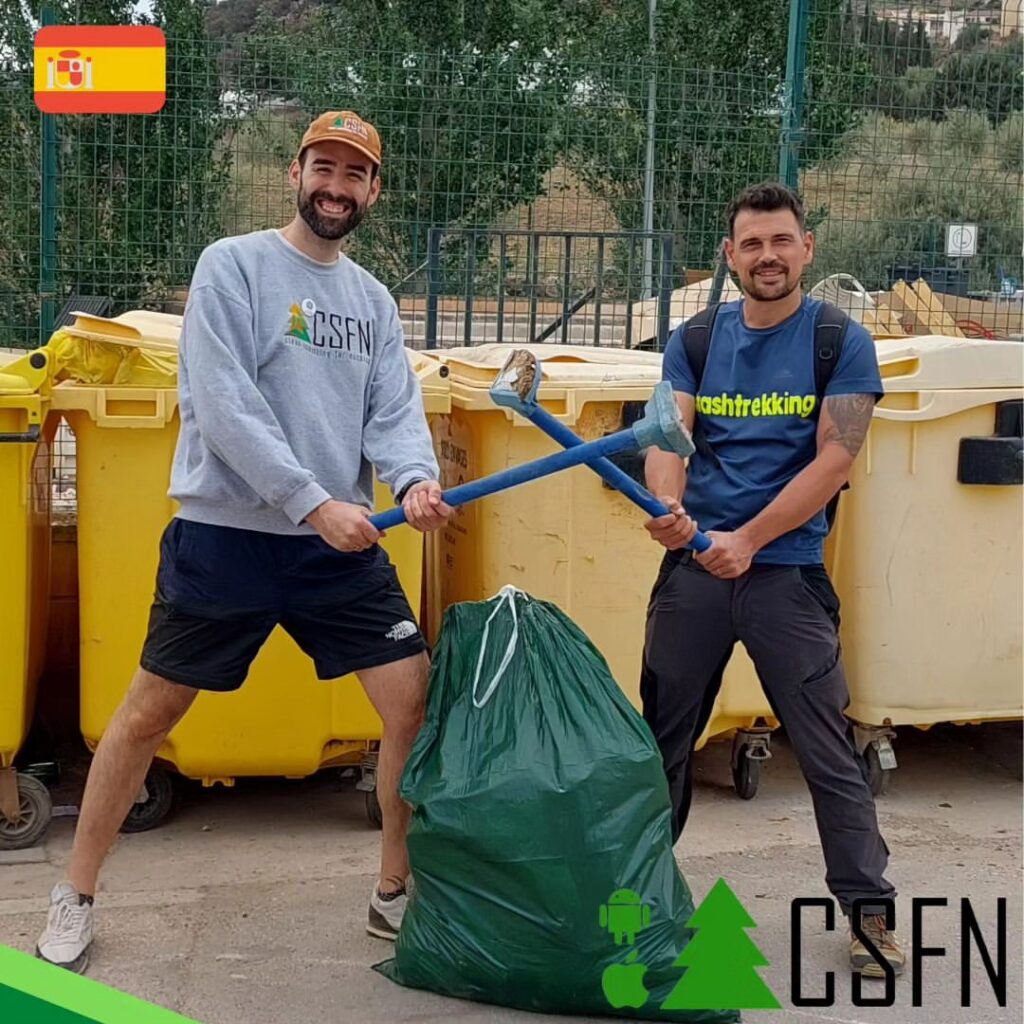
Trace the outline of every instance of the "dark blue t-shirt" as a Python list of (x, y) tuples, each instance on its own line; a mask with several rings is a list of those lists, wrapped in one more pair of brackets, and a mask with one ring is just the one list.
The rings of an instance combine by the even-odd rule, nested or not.
[[(816, 455), (817, 407), (815, 380), (814, 321), (820, 302), (805, 296), (799, 310), (779, 325), (765, 329), (747, 328), (742, 316), (742, 299), (722, 305), (718, 313), (699, 394), (682, 342), (682, 327), (673, 332), (666, 345), (662, 377), (672, 382), (674, 390), (696, 396), (696, 414), (721, 467), (697, 451), (690, 459), (683, 505), (702, 530), (732, 531), (741, 527), (761, 512)], [(840, 357), (825, 391), (826, 395), (869, 393), (879, 398), (883, 393), (873, 339), (861, 325), (850, 323)], [(822, 563), (827, 524), (823, 509), (806, 523), (769, 543), (754, 556), (757, 563), (792, 565)]]

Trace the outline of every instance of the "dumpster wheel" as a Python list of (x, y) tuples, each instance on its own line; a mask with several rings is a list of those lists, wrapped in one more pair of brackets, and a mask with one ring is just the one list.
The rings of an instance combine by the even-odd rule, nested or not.
[(749, 729), (737, 730), (734, 738), (731, 759), (732, 776), (735, 791), (741, 799), (750, 800), (757, 794), (760, 781), (760, 763), (771, 758), (770, 743), (770, 729), (762, 725)]
[(52, 818), (52, 804), (48, 788), (35, 777), (23, 774), (17, 774), (17, 782), (19, 805), (19, 817), (15, 822), (0, 815), (0, 850), (13, 850), (29, 848), (37, 843), (45, 833)]
[(360, 766), (361, 775), (356, 787), (360, 791), (364, 793), (365, 809), (368, 820), (375, 828), (383, 828), (383, 815), (377, 792), (377, 775), (379, 751), (375, 749), (367, 751), (363, 757)]
[(732, 770), (733, 781), (735, 792), (741, 799), (748, 800), (752, 799), (758, 791), (760, 780), (760, 761), (749, 756), (749, 750), (744, 746), (737, 754), (736, 762)]
[(880, 753), (878, 747), (872, 743), (864, 751), (863, 756), (866, 763), (871, 791), (874, 796), (885, 794), (888, 790), (892, 774), (892, 769), (884, 768), (881, 763)]
[(377, 795), (376, 788), (365, 792), (365, 805), (367, 817), (371, 824), (378, 828), (382, 828), (383, 822), (382, 809)]
[(853, 739), (863, 761), (864, 772), (873, 795), (878, 796), (887, 793), (893, 773), (897, 766), (897, 761), (893, 745), (897, 734), (891, 725), (867, 725), (853, 722)]
[(161, 768), (152, 768), (147, 775), (142, 793), (133, 805), (120, 829), (122, 833), (136, 833), (150, 830), (160, 825), (173, 808), (175, 795), (173, 780), (169, 772)]

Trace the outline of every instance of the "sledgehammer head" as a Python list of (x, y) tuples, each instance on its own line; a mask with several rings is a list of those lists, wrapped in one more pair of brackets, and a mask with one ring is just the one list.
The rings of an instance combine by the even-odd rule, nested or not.
[(524, 349), (517, 349), (512, 351), (498, 376), (490, 388), (490, 396), (496, 405), (511, 409), (525, 415), (536, 405), (536, 397), (541, 381), (541, 373), (538, 361), (534, 354)]
[(643, 417), (633, 424), (632, 429), (639, 449), (655, 447), (665, 451), (674, 453), (685, 459), (696, 451), (693, 441), (682, 420), (671, 383), (664, 379), (657, 384), (651, 397), (646, 404)]

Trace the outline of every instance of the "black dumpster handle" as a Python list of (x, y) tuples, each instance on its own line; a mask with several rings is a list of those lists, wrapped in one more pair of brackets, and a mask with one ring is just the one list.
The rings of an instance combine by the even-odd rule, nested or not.
[(39, 440), (41, 433), (41, 427), (37, 424), (32, 424), (27, 431), (20, 433), (0, 433), (0, 443), (33, 443)]

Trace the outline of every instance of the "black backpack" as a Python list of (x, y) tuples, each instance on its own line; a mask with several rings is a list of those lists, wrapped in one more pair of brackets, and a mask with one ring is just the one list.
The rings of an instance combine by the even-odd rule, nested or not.
[[(815, 317), (814, 332), (815, 360), (815, 387), (818, 399), (814, 415), (815, 423), (819, 417), (825, 390), (839, 360), (850, 319), (842, 310), (827, 302), (822, 302)], [(711, 343), (714, 326), (721, 304), (717, 303), (700, 311), (683, 324), (681, 341), (696, 382), (695, 392), (699, 392)], [(693, 439), (696, 448), (716, 465), (721, 465), (706, 437), (699, 416), (695, 416)], [(826, 519), (829, 531), (833, 525), (841, 491), (833, 496), (825, 507)], [(841, 490), (848, 489), (849, 483), (844, 483)]]

